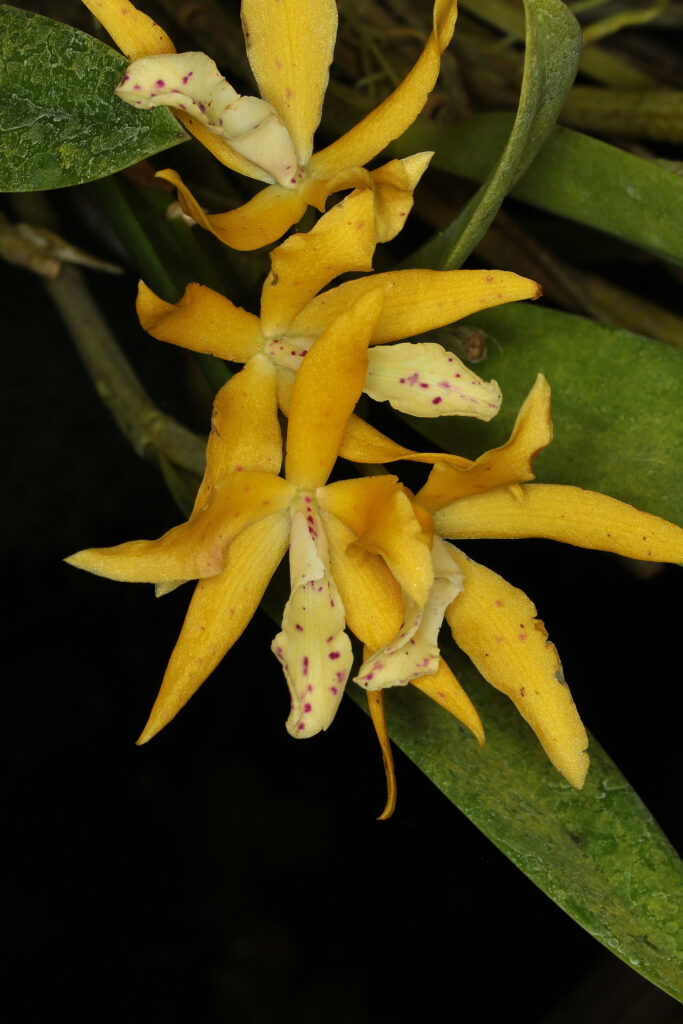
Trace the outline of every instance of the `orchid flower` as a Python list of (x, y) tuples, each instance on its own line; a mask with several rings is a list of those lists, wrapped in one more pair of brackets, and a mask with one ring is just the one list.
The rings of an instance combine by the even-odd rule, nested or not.
[(175, 171), (165, 170), (159, 174), (177, 187), (183, 210), (227, 245), (242, 251), (257, 248), (275, 241), (300, 219), (309, 204), (322, 211), (329, 194), (347, 189), (368, 188), (374, 193), (378, 241), (388, 241), (399, 232), (411, 207), (413, 191), (430, 160), (430, 152), (391, 162), (369, 173), (364, 166), (410, 126), (421, 111), (438, 77), (441, 55), (452, 38), (457, 12), (457, 0), (435, 0), (432, 31), (418, 60), (401, 84), (354, 128), (321, 151), (313, 154), (313, 137), (319, 122), (337, 30), (336, 0), (243, 0), (241, 11), (248, 57), (263, 99), (239, 96), (204, 53), (176, 54), (172, 41), (160, 27), (126, 0), (83, 0), (132, 63), (117, 92), (130, 104), (147, 107), (162, 105), (173, 107), (182, 124), (226, 166), (269, 185), (243, 206), (223, 214), (206, 215)]
[[(438, 615), (444, 614), (455, 641), (489, 683), (508, 696), (538, 737), (553, 766), (577, 789), (582, 788), (589, 765), (588, 739), (566, 683), (558, 654), (537, 614), (535, 606), (524, 593), (440, 538), (547, 538), (647, 561), (683, 562), (683, 531), (678, 526), (602, 494), (572, 486), (532, 483), (531, 459), (552, 441), (549, 384), (540, 374), (521, 408), (508, 442), (476, 459), (436, 463), (414, 502), (431, 515), (434, 529), (434, 586), (426, 603), (406, 619), (390, 642), (378, 647), (369, 631), (362, 637), (372, 655), (361, 668), (358, 679), (369, 690), (382, 688), (386, 682), (378, 667), (404, 656), (406, 639), (418, 635), (419, 619), (433, 610), (429, 627), (435, 641)], [(392, 762), (381, 702), (375, 702), (373, 716), (383, 750), (390, 795), (395, 793)], [(458, 592), (450, 603), (442, 579), (455, 579)], [(386, 444), (384, 459), (395, 457)]]
[[(149, 740), (184, 705), (244, 631), (289, 543), (291, 593), (273, 649), (283, 666), (292, 699), (287, 729), (294, 737), (308, 737), (331, 725), (352, 665), (351, 644), (343, 626), (378, 620), (376, 630), (396, 629), (402, 613), (402, 592), (419, 608), (427, 602), (433, 583), (428, 517), (416, 510), (396, 477), (385, 475), (326, 484), (347, 420), (361, 392), (367, 369), (367, 346), (382, 309), (384, 289), (376, 288), (360, 296), (314, 343), (296, 377), (291, 395), (284, 477), (279, 476), (282, 442), (276, 406), (277, 375), (271, 360), (259, 353), (219, 391), (207, 453), (207, 468), (192, 518), (155, 541), (135, 541), (110, 548), (84, 550), (66, 559), (71, 564), (108, 578), (133, 582), (154, 582), (164, 588), (189, 579), (199, 580), (155, 705), (139, 742)], [(324, 387), (330, 365), (338, 371), (334, 396)]]
[[(486, 382), (440, 345), (428, 342), (387, 344), (449, 323), (478, 310), (509, 301), (536, 297), (540, 290), (536, 283), (508, 272), (476, 270), (449, 271), (407, 270), (365, 276), (322, 292), (328, 283), (343, 273), (371, 270), (375, 241), (371, 193), (366, 190), (353, 193), (323, 216), (309, 233), (293, 235), (270, 253), (271, 270), (262, 287), (260, 318), (235, 305), (223, 295), (199, 284), (190, 284), (179, 302), (172, 304), (160, 299), (141, 281), (136, 309), (143, 328), (158, 339), (235, 362), (246, 362), (258, 355), (266, 355), (277, 369), (281, 405), (286, 413), (293, 378), (314, 341), (356, 300), (379, 286), (385, 293), (384, 304), (372, 331), (364, 391), (375, 400), (389, 402), (395, 409), (418, 416), (465, 415), (489, 421), (499, 410), (502, 395), (495, 381)], [(346, 430), (372, 431), (354, 416)], [(330, 365), (325, 386), (331, 390), (336, 386), (334, 368)]]

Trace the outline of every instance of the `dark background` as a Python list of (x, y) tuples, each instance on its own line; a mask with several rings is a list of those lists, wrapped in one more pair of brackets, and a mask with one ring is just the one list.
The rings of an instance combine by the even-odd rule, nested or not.
[[(494, 1019), (505, 1016), (553, 1024), (575, 1021), (669, 1024), (683, 1020), (679, 1006), (614, 958), (535, 888), (397, 751), (399, 804), (392, 821), (374, 821), (383, 804), (383, 772), (369, 720), (347, 699), (329, 733), (302, 744), (289, 739), (283, 727), (288, 708), (286, 685), (269, 647), (275, 627), (260, 612), (228, 658), (170, 727), (144, 749), (135, 746), (184, 616), (188, 587), (156, 602), (151, 587), (122, 585), (83, 574), (61, 563), (61, 557), (83, 547), (158, 535), (180, 519), (156, 469), (134, 456), (100, 403), (37, 278), (5, 266), (3, 294), (3, 444), (5, 567), (5, 676), (8, 807), (5, 813), (10, 926), (4, 955), (19, 1021), (64, 1011), (69, 1019), (263, 1022), (399, 1022), (436, 1016)], [(680, 840), (679, 756), (680, 616), (676, 568), (642, 580), (620, 559), (543, 542), (472, 544), (470, 551), (531, 595), (557, 644), (583, 720), (610, 752), (673, 840)], [(157, 344), (138, 328), (132, 312), (135, 279), (89, 277), (92, 289), (105, 295), (117, 330), (158, 402), (198, 428), (206, 423), (206, 398), (186, 355)], [(159, 383), (162, 364), (173, 384)]]

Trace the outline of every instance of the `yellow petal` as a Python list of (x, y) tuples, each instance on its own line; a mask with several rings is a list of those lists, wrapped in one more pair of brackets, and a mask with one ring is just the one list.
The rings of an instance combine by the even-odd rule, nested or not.
[(508, 441), (501, 447), (488, 451), (475, 461), (461, 467), (454, 464), (436, 463), (424, 487), (417, 494), (418, 503), (432, 513), (467, 495), (477, 494), (500, 486), (521, 483), (535, 478), (530, 465), (536, 454), (549, 444), (552, 439), (552, 422), (550, 416), (550, 386), (543, 375), (539, 374), (529, 394), (523, 403)]
[(157, 176), (173, 184), (178, 189), (178, 198), (183, 211), (227, 246), (242, 251), (253, 250), (269, 244), (281, 237), (293, 224), (297, 223), (306, 209), (306, 203), (293, 191), (274, 184), (264, 189), (242, 206), (222, 214), (206, 214), (175, 170), (158, 171)]
[(381, 555), (407, 595), (421, 608), (426, 604), (433, 581), (431, 552), (411, 503), (395, 476), (376, 476), (365, 478), (340, 481), (320, 489), (316, 494), (320, 507), (346, 525), (355, 534), (354, 543), (366, 550)]
[(362, 391), (367, 370), (367, 346), (381, 309), (384, 293), (380, 287), (363, 296), (346, 312), (337, 318), (312, 346), (296, 375), (291, 398), (287, 441), (286, 478), (297, 486), (313, 489), (325, 483), (336, 460), (338, 448), (348, 419)]
[(399, 460), (415, 461), (431, 464), (443, 459), (453, 465), (464, 468), (471, 465), (470, 461), (461, 457), (444, 453), (429, 453), (415, 452), (396, 443), (353, 413), (347, 424), (339, 449), (339, 455), (347, 460), (361, 463), (378, 464)]
[(300, 163), (305, 166), (311, 157), (313, 136), (319, 122), (323, 99), (327, 86), (337, 30), (337, 9), (335, 0), (281, 0), (277, 3), (265, 3), (261, 0), (242, 0), (241, 15), (248, 57), (261, 94), (277, 111), (293, 139)]
[(390, 142), (402, 134), (416, 118), (422, 109), (438, 77), (441, 54), (449, 43), (453, 33), (457, 12), (456, 0), (436, 0), (434, 7), (434, 26), (423, 52), (414, 66), (395, 91), (357, 125), (338, 140), (314, 156), (310, 163), (311, 172), (323, 176), (342, 166), (362, 166), (379, 153)]
[(175, 304), (166, 302), (155, 294), (140, 280), (136, 304), (137, 314), (143, 329), (156, 338), (194, 351), (206, 353), (235, 362), (245, 362), (262, 349), (264, 342), (258, 318), (235, 305), (224, 296), (210, 288), (196, 283), (189, 283), (182, 298)]
[(397, 789), (392, 750), (386, 725), (384, 710), (384, 696), (383, 691), (367, 691), (368, 706), (371, 718), (381, 749), (387, 788), (387, 797), (384, 809), (377, 820), (386, 820), (391, 817), (394, 812), (397, 798)]
[(345, 283), (320, 295), (310, 303), (294, 321), (291, 332), (305, 335), (317, 333), (359, 296), (372, 287), (382, 286), (387, 288), (385, 304), (373, 334), (372, 344), (401, 340), (451, 323), (480, 310), (512, 301), (537, 298), (541, 288), (534, 282), (510, 272), (472, 270), (436, 271), (420, 269), (390, 272)]
[(371, 271), (375, 242), (372, 192), (366, 191), (348, 197), (325, 214), (309, 232), (294, 234), (270, 253), (271, 270), (263, 285), (261, 297), (261, 327), (267, 338), (275, 338), (285, 332), (296, 316), (313, 297), (334, 278), (348, 271)]
[(175, 46), (165, 32), (150, 18), (138, 10), (127, 0), (82, 0), (85, 5), (101, 23), (124, 55), (132, 61), (148, 55), (175, 52)]
[(259, 604), (268, 583), (288, 546), (289, 513), (285, 511), (248, 527), (230, 545), (224, 571), (217, 576), (199, 582), (189, 607), (180, 636), (170, 660), (157, 698), (148, 721), (138, 743), (145, 743), (170, 721), (191, 697), (241, 635)]
[(648, 561), (683, 562), (683, 530), (674, 524), (605, 495), (571, 486), (534, 484), (511, 488), (500, 488), (484, 494), (461, 499), (434, 514), (434, 526), (439, 535), (459, 538), (547, 538), (582, 547), (613, 552), (628, 557)]
[(369, 190), (374, 193), (375, 189), (372, 174), (363, 167), (343, 167), (338, 171), (320, 178), (311, 175), (303, 179), (298, 187), (298, 194), (305, 200), (307, 204), (313, 206), (321, 212), (325, 210), (327, 200), (331, 194), (352, 189), (357, 190)]
[(456, 549), (451, 550), (465, 576), (464, 589), (445, 613), (455, 641), (470, 658), (487, 681), (510, 698), (522, 716), (534, 730), (553, 765), (577, 790), (583, 786), (589, 763), (586, 751), (588, 739), (564, 678), (556, 648), (548, 639), (543, 623), (537, 618), (535, 606), (522, 591), (512, 586), (496, 574), (468, 558)]
[(403, 616), (403, 602), (401, 588), (380, 556), (352, 547), (357, 536), (341, 521), (321, 510), (321, 514), (328, 543), (331, 572), (341, 595), (349, 628), (365, 644), (373, 651), (386, 643), (398, 632)]
[(441, 659), (436, 673), (428, 676), (422, 676), (411, 681), (414, 686), (440, 705), (471, 731), (481, 747), (485, 741), (484, 729), (477, 711), (459, 682), (446, 663)]
[(387, 242), (394, 238), (402, 229), (413, 204), (413, 192), (430, 162), (433, 152), (424, 152), (402, 159), (395, 159), (371, 172), (375, 193), (375, 219), (378, 243)]
[(268, 473), (246, 472), (232, 474), (218, 482), (203, 510), (188, 522), (173, 528), (155, 541), (134, 541), (107, 548), (81, 551), (66, 559), (68, 563), (98, 575), (126, 582), (176, 582), (181, 580), (198, 579), (219, 574), (224, 568), (226, 550), (231, 541), (246, 527), (252, 523), (268, 517), (288, 506), (295, 490), (281, 478)]

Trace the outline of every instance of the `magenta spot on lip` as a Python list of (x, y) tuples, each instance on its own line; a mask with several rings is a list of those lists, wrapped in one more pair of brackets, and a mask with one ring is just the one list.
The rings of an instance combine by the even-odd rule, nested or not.
[(308, 670), (309, 660), (307, 656), (304, 656), (303, 659), (302, 663), (302, 667), (303, 675), (305, 676), (308, 674)]
[(340, 656), (340, 652), (338, 652), (332, 651), (334, 652), (330, 652), (328, 656), (330, 660), (335, 660), (339, 658)]
[(157, 88), (164, 88), (165, 86), (165, 81), (161, 79), (158, 79), (155, 84)]
[(296, 623), (295, 626), (296, 630), (301, 632), (303, 631), (303, 627), (300, 624)]
[(310, 713), (312, 709), (312, 705), (310, 703), (306, 703), (304, 706), (304, 713)]
[(309, 692), (309, 693), (313, 691), (313, 688), (311, 684), (310, 683), (307, 687), (307, 692)]
[(338, 693), (338, 688), (335, 686), (330, 686), (330, 692), (335, 695)]
[(136, 90), (137, 91), (141, 89), (141, 87), (139, 84), (135, 84), (133, 87), (135, 91)]
[(370, 681), (374, 676), (374, 672), (371, 672), (365, 677), (367, 681)]
[(336, 671), (336, 677), (338, 682), (343, 683), (344, 679), (344, 673), (340, 671)]
[(182, 82), (186, 85), (190, 77), (192, 77), (193, 73), (191, 70), (187, 75), (183, 76)]
[(128, 78), (131, 77), (127, 74), (126, 73), (123, 77), (122, 82), (125, 82), (130, 79)]
[(303, 731), (305, 729), (305, 725), (302, 721), (300, 724), (299, 722), (298, 729), (299, 731)]
[(432, 404), (436, 404), (434, 405), (441, 403), (442, 399), (441, 397), (436, 397), (432, 400)]

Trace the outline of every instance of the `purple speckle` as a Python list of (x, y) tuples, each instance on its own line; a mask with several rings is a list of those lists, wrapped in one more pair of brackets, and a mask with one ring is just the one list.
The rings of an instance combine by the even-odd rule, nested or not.
[(374, 676), (374, 672), (371, 672), (365, 677), (366, 681), (370, 681)]
[(338, 688), (335, 686), (330, 686), (330, 692), (335, 695), (338, 693)]
[(136, 84), (133, 86), (134, 90), (139, 91), (141, 88), (140, 84)]
[(310, 703), (306, 703), (304, 706), (304, 713), (310, 713), (312, 709), (312, 705)]
[(330, 652), (328, 656), (330, 660), (335, 660), (339, 658), (340, 656), (340, 652), (332, 651), (334, 652)]
[(303, 628), (300, 624), (296, 623), (295, 625), (295, 629), (300, 632), (303, 632)]
[(340, 671), (337, 671), (336, 674), (337, 681), (342, 684), (344, 680), (344, 673)]
[(305, 728), (306, 727), (304, 723), (302, 722), (300, 722), (298, 726), (298, 730), (302, 732)]
[(308, 673), (309, 660), (307, 656), (303, 656), (302, 667), (302, 672), (305, 677)]
[(442, 402), (442, 398), (440, 397), (434, 397), (436, 398), (432, 399), (432, 404), (437, 405)]
[(156, 87), (161, 89), (165, 87), (165, 81), (161, 79), (158, 79), (155, 84)]
[(187, 81), (188, 83), (190, 77), (192, 77), (193, 73), (191, 70), (187, 75), (184, 76), (182, 80), (183, 84), (187, 84)]

